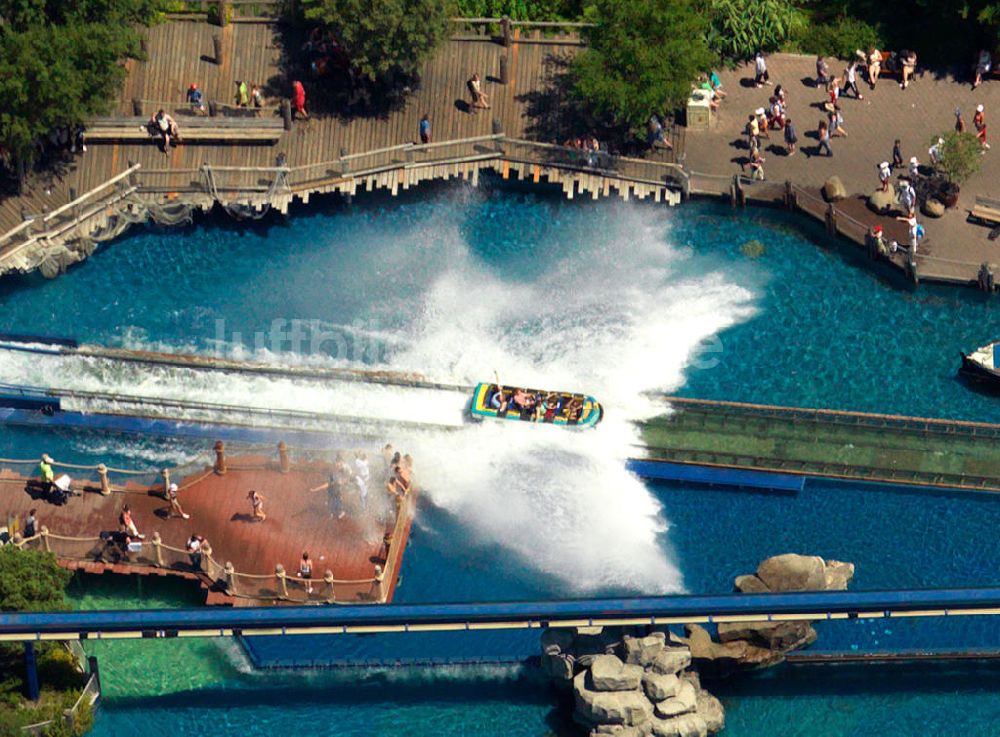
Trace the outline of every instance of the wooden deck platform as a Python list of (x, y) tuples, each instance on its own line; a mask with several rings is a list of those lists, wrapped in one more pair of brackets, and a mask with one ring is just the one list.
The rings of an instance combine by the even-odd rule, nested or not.
[[(406, 500), (399, 516), (379, 474), (382, 458), (373, 461), (367, 508), (361, 508), (359, 495), (346, 495), (342, 519), (331, 511), (325, 491), (309, 491), (327, 482), (332, 466), (324, 460), (293, 464), (287, 473), (281, 472), (278, 462), (262, 457), (236, 457), (229, 460), (227, 472), (221, 476), (208, 467), (174, 481), (180, 485), (180, 500), (190, 519), (171, 517), (161, 482), (148, 487), (129, 483), (104, 497), (98, 483), (74, 481), (74, 488), (83, 492), (56, 506), (42, 496), (35, 480), (7, 469), (0, 470), (0, 497), (2, 514), (24, 519), (31, 507), (47, 533), (25, 543), (29, 547), (51, 549), (67, 568), (93, 573), (177, 576), (199, 582), (208, 592), (207, 603), (247, 605), (293, 601), (354, 603), (391, 601), (412, 522), (413, 498)], [(121, 560), (98, 538), (102, 531), (118, 530), (118, 516), (127, 502), (139, 532), (145, 535), (141, 550)], [(194, 569), (184, 548), (192, 533), (204, 536), (212, 549), (200, 571)], [(304, 582), (296, 579), (302, 552), (308, 551), (313, 562), (313, 595), (307, 596)], [(254, 521), (247, 495), (254, 488), (265, 497), (266, 521)], [(280, 564), (288, 576), (284, 584), (275, 571)], [(334, 582), (322, 580), (329, 570)], [(230, 562), (236, 575), (225, 570)]]

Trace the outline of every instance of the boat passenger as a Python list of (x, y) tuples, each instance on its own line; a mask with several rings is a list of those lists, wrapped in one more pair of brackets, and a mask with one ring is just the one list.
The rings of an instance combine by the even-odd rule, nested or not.
[(543, 414), (542, 421), (548, 423), (553, 422), (555, 417), (559, 412), (561, 408), (562, 399), (558, 394), (552, 393), (545, 400), (542, 404)]

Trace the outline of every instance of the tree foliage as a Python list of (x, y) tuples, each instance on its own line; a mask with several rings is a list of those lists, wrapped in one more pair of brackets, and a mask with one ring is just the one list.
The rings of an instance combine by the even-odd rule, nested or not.
[(328, 26), (344, 47), (354, 68), (372, 80), (389, 77), (398, 74), (410, 75), (416, 72), (422, 62), (430, 56), (447, 37), (451, 5), (449, 0), (381, 0), (374, 2), (367, 0), (303, 0), (305, 18)]
[(723, 57), (738, 60), (748, 59), (758, 51), (776, 51), (790, 37), (797, 27), (804, 25), (804, 16), (792, 0), (707, 0), (706, 9), (711, 19), (708, 41), (711, 48)]
[(457, 0), (457, 14), (461, 17), (485, 17), (492, 18), (506, 16), (514, 20), (537, 21), (579, 20), (583, 11), (583, 0)]
[(960, 185), (980, 170), (982, 163), (982, 147), (976, 135), (970, 132), (962, 132), (953, 131), (934, 137), (931, 142), (936, 143), (939, 137), (945, 139), (941, 145), (936, 168), (947, 177), (950, 182)]
[(861, 20), (848, 17), (843, 17), (826, 22), (809, 24), (800, 30), (794, 39), (796, 48), (805, 53), (836, 57), (847, 60), (855, 58), (855, 50), (866, 50), (872, 47), (880, 49), (884, 47), (882, 36), (877, 28)]
[(716, 61), (706, 43), (707, 19), (699, 13), (691, 0), (596, 0), (588, 10), (588, 19), (597, 25), (584, 31), (588, 45), (574, 60), (570, 75), (573, 93), (590, 111), (593, 116), (607, 125), (641, 129), (652, 114), (662, 114), (683, 104), (689, 95), (692, 81)]
[(59, 566), (53, 554), (39, 551), (21, 550), (9, 545), (0, 547), (0, 611), (48, 611), (65, 609), (67, 605), (65, 598), (65, 587), (72, 574)]
[(106, 111), (116, 97), (125, 74), (121, 62), (126, 58), (139, 56), (139, 35), (135, 25), (152, 22), (160, 0), (0, 0), (0, 121), (0, 145), (11, 154), (29, 162), (33, 158), (35, 141), (55, 129), (80, 123), (89, 117)]

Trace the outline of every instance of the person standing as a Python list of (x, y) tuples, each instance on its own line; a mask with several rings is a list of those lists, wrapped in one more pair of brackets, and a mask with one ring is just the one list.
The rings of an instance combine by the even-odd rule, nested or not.
[(303, 552), (300, 562), (299, 571), (299, 577), (304, 579), (304, 585), (307, 595), (313, 593), (313, 589), (311, 581), (313, 573), (312, 562), (309, 556), (308, 552)]
[(419, 135), (421, 143), (426, 144), (431, 143), (431, 125), (428, 114), (424, 114), (421, 119), (419, 125)]
[(245, 108), (249, 106), (249, 89), (247, 83), (241, 80), (236, 82), (237, 87), (236, 102), (238, 107)]
[(760, 154), (759, 150), (755, 149), (751, 153), (750, 161), (751, 179), (761, 181), (765, 180), (765, 174), (763, 166), (764, 162), (764, 158)]
[(40, 462), (38, 467), (41, 478), (41, 482), (44, 487), (44, 494), (49, 495), (54, 485), (54, 472), (52, 466), (54, 462), (52, 458), (47, 454), (42, 454)]
[(831, 136), (838, 136), (847, 137), (848, 135), (847, 131), (843, 128), (843, 116), (839, 104), (835, 104), (833, 110), (829, 113), (830, 127), (830, 132)]
[(828, 157), (832, 157), (833, 153), (830, 144), (830, 133), (826, 121), (820, 120), (818, 127), (818, 136), (819, 144), (817, 148), (817, 156), (821, 152), (825, 150)]
[(255, 109), (259, 109), (263, 107), (263, 93), (261, 87), (255, 84), (251, 89), (251, 100)]
[(816, 87), (822, 87), (825, 89), (829, 89), (830, 81), (829, 66), (823, 55), (818, 55), (816, 61)]
[(203, 95), (196, 83), (191, 83), (187, 91), (186, 97), (189, 104), (191, 104), (193, 110), (196, 114), (203, 115), (207, 114), (203, 100)]
[(765, 59), (762, 52), (758, 51), (755, 56), (754, 60), (755, 68), (755, 86), (759, 88), (766, 84), (770, 85), (769, 76)]
[(356, 451), (354, 462), (354, 478), (359, 490), (362, 510), (367, 511), (367, 499), (370, 480), (370, 469), (366, 454), (362, 451)]
[(309, 115), (306, 109), (306, 95), (303, 84), (299, 80), (295, 80), (292, 85), (293, 91), (293, 103), (295, 116), (302, 119), (308, 119)]
[(901, 143), (900, 139), (895, 139), (892, 154), (892, 163), (891, 167), (894, 171), (895, 168), (903, 166), (904, 162), (903, 156), (901, 152)]
[(966, 125), (963, 117), (960, 108), (956, 108), (954, 112), (956, 120), (955, 121), (955, 131), (959, 133), (965, 132)]
[(844, 72), (845, 85), (843, 91), (844, 95), (848, 91), (853, 91), (857, 100), (864, 100), (857, 84), (857, 60), (852, 60), (848, 65)]
[(985, 120), (984, 108), (983, 104), (978, 104), (976, 110), (973, 120), (974, 126), (976, 130), (976, 135), (981, 144), (984, 149), (989, 149), (990, 147), (986, 140), (987, 127)]
[(881, 187), (881, 191), (885, 192), (888, 191), (891, 175), (891, 168), (888, 161), (884, 161), (877, 165)]
[(916, 203), (916, 193), (909, 179), (903, 178), (900, 182), (900, 188), (898, 197), (898, 201), (904, 213), (911, 217), (915, 217)]
[(923, 234), (923, 226), (918, 223), (914, 214), (909, 213), (905, 216), (897, 216), (897, 220), (907, 223), (911, 250), (911, 253), (915, 255), (917, 252), (919, 240)]
[(179, 516), (185, 519), (189, 519), (190, 515), (184, 512), (179, 501), (178, 491), (179, 491), (177, 483), (171, 483), (168, 488), (167, 496), (170, 506), (170, 516)]
[(793, 155), (796, 151), (796, 145), (798, 141), (797, 133), (792, 120), (789, 118), (785, 118), (784, 139), (786, 145), (787, 155)]
[(748, 147), (752, 150), (760, 147), (760, 132), (759, 121), (756, 115), (751, 114), (748, 118), (748, 123), (746, 129), (748, 137)]
[(34, 537), (37, 533), (38, 529), (38, 521), (36, 515), (36, 508), (31, 508), (25, 520), (23, 528), (23, 536), (25, 539)]

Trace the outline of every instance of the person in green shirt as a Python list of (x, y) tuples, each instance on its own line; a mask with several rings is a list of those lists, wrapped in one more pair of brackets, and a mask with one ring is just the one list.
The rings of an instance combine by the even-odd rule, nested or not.
[(249, 103), (249, 90), (245, 81), (237, 81), (238, 86), (237, 101), (239, 107), (248, 107)]

